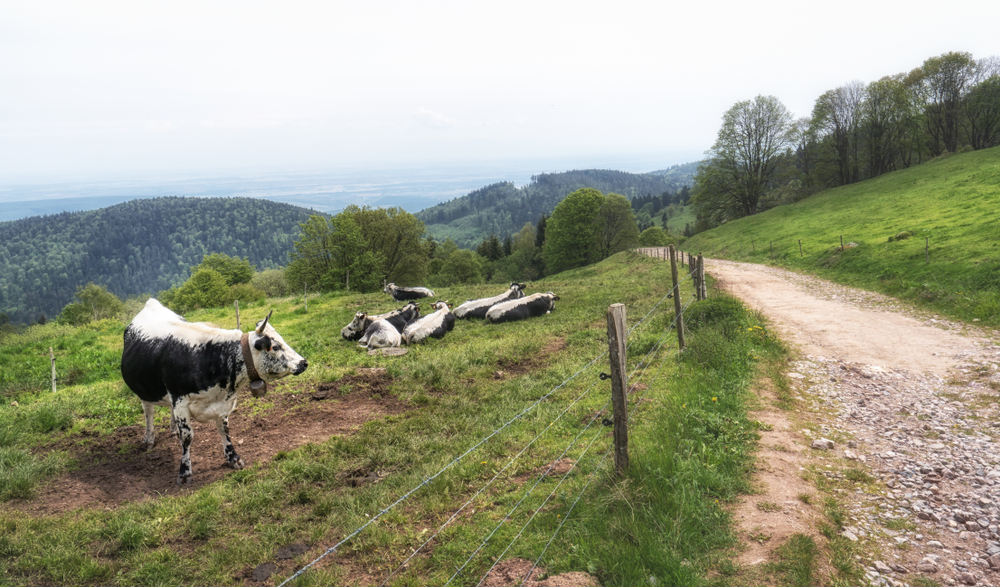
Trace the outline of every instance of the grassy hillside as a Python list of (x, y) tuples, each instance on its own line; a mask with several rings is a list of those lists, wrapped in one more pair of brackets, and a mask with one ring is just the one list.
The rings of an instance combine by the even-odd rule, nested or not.
[[(272, 324), (311, 364), (306, 374), (272, 386), (269, 395), (256, 400), (244, 391), (230, 425), (235, 445), (251, 466), (239, 472), (225, 469), (213, 425), (196, 425), (193, 487), (174, 487), (179, 449), (167, 432), (167, 411), (158, 408), (158, 445), (151, 453), (142, 448), (141, 406), (118, 375), (123, 324), (107, 320), (80, 329), (48, 324), (5, 340), (0, 360), (0, 585), (243, 585), (260, 568), (276, 573), (264, 584), (276, 584), (342, 540), (351, 537), (293, 585), (343, 585), (382, 580), (398, 569), (391, 585), (444, 585), (457, 568), (465, 567), (455, 585), (475, 585), (496, 559), (541, 557), (548, 572), (589, 571), (605, 586), (649, 584), (713, 585), (736, 570), (726, 549), (735, 544), (725, 504), (749, 488), (758, 423), (747, 419), (751, 383), (763, 367), (781, 365), (784, 352), (755, 315), (728, 297), (694, 303), (686, 312), (688, 350), (678, 357), (668, 290), (670, 265), (624, 252), (601, 263), (529, 284), (529, 291), (554, 291), (561, 296), (553, 313), (529, 321), (499, 325), (460, 321), (445, 338), (417, 346), (399, 358), (374, 357), (340, 338), (339, 331), (358, 310), (380, 311), (399, 306), (382, 294), (310, 297), (306, 313), (301, 298), (276, 299), (242, 310), (245, 325), (273, 308)], [(606, 311), (616, 301), (627, 305), (632, 467), (622, 481), (615, 481), (609, 456), (609, 384), (598, 376), (608, 371)], [(438, 293), (454, 302), (495, 293), (496, 285), (445, 289)], [(187, 318), (235, 327), (231, 308), (197, 312)], [(61, 385), (55, 395), (48, 390), (48, 347), (54, 347)], [(296, 555), (279, 554), (291, 545), (303, 545)], [(683, 298), (690, 301), (690, 282), (684, 283)], [(562, 468), (545, 475), (554, 461)]]
[(134, 295), (155, 293), (180, 284), (189, 277), (189, 267), (199, 264), (207, 253), (219, 253), (246, 258), (260, 269), (285, 265), (300, 231), (299, 226), (314, 212), (297, 206), (250, 198), (196, 198), (165, 197), (135, 200), (97, 210), (36, 217), (0, 223), (0, 310), (14, 322), (29, 324), (44, 314), (51, 320), (68, 304), (72, 302), (77, 288), (92, 282), (105, 287), (122, 299)]
[[(783, 206), (698, 234), (683, 245), (687, 251), (740, 260), (763, 262), (808, 271), (828, 278), (912, 300), (941, 313), (968, 320), (979, 320), (995, 326), (1000, 325), (1000, 147), (980, 151), (953, 155), (853, 185), (826, 191), (792, 205)], [(890, 242), (890, 238), (906, 231), (911, 236)], [(839, 251), (841, 235), (845, 244), (858, 244)], [(924, 251), (929, 244), (929, 263)], [(801, 238), (802, 256), (797, 245)]]

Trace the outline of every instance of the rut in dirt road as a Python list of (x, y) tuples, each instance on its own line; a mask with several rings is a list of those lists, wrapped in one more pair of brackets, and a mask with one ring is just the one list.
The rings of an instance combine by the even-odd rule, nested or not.
[(837, 441), (832, 450), (809, 449), (816, 435), (805, 429), (798, 436), (809, 461), (832, 479), (844, 477), (828, 464), (864, 467), (881, 482), (857, 485), (856, 493), (839, 495), (850, 515), (842, 534), (878, 558), (862, 560), (872, 584), (901, 585), (920, 574), (945, 584), (1000, 585), (1000, 446), (994, 442), (1000, 420), (1000, 337), (995, 333), (913, 310), (896, 299), (765, 266), (706, 259), (706, 271), (717, 279), (720, 286), (769, 318), (777, 332), (801, 354), (788, 373), (803, 410), (799, 416), (811, 420), (820, 435)]

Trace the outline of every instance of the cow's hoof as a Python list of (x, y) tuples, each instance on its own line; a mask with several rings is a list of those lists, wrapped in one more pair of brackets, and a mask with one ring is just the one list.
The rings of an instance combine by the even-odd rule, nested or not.
[(177, 484), (178, 486), (185, 485), (190, 485), (192, 482), (192, 476), (182, 477), (179, 476), (177, 479)]
[(228, 464), (231, 468), (239, 470), (243, 469), (245, 466), (245, 464), (241, 457), (233, 461), (228, 462)]

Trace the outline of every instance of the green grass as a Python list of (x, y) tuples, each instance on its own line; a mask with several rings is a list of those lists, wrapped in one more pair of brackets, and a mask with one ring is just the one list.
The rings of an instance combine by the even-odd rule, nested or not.
[[(802, 201), (731, 222), (693, 237), (683, 245), (685, 251), (744, 261), (767, 263), (806, 271), (850, 285), (879, 291), (915, 302), (935, 312), (966, 320), (976, 319), (993, 326), (1000, 325), (1000, 177), (1000, 147), (954, 155), (849, 186), (824, 191)], [(908, 239), (889, 242), (889, 238), (905, 230), (913, 234)], [(854, 242), (859, 246), (838, 252), (841, 236), (845, 244)], [(925, 257), (925, 243), (929, 243), (929, 264)], [(802, 257), (799, 252), (799, 239), (802, 243)]]
[[(586, 426), (608, 415), (609, 384), (597, 376), (608, 369), (606, 358), (580, 372), (581, 368), (607, 350), (606, 313), (610, 303), (625, 303), (632, 328), (669, 290), (669, 264), (622, 253), (598, 265), (560, 274), (529, 285), (532, 291), (556, 291), (562, 298), (552, 315), (502, 326), (462, 321), (444, 339), (417, 346), (400, 358), (370, 357), (338, 334), (359, 308), (377, 312), (399, 306), (381, 294), (312, 297), (306, 313), (298, 296), (240, 308), (245, 325), (274, 309), (273, 325), (311, 364), (297, 384), (333, 382), (367, 367), (385, 367), (392, 380), (389, 394), (411, 406), (408, 411), (367, 422), (353, 434), (289, 450), (185, 494), (34, 517), (10, 508), (0, 513), (0, 585), (221, 585), (242, 583), (239, 575), (275, 558), (276, 550), (298, 541), (312, 549), (294, 562), (301, 566), (375, 517), (379, 518), (294, 585), (338, 585), (361, 573), (384, 578), (454, 515), (458, 514), (390, 585), (441, 585), (481, 546), (456, 584), (475, 584), (496, 558), (537, 558), (561, 525), (541, 561), (550, 573), (578, 570), (594, 573), (604, 586), (646, 584), (652, 575), (662, 584), (707, 585), (712, 569), (725, 577), (736, 572), (727, 554), (736, 541), (726, 506), (750, 488), (759, 424), (747, 418), (751, 381), (783, 361), (785, 349), (765, 328), (760, 317), (729, 297), (713, 297), (688, 308), (688, 348), (678, 359), (669, 300), (631, 333), (628, 366), (645, 397), (630, 419), (630, 470), (619, 479), (607, 458), (609, 428)], [(79, 441), (143, 423), (139, 403), (119, 378), (122, 324), (106, 324), (71, 330), (31, 330), (19, 344), (0, 347), (7, 369), (0, 415), (0, 487), (4, 499), (30, 500), (53, 476), (79, 465), (51, 447), (64, 439)], [(51, 394), (46, 377), (49, 345), (57, 348), (57, 368), (78, 366), (78, 379)], [(438, 294), (456, 303), (496, 292), (497, 285), (443, 288)], [(193, 313), (186, 318), (234, 328), (236, 321), (229, 307)], [(577, 461), (573, 472), (539, 479), (539, 471), (560, 456)], [(237, 419), (263, 410), (273, 396), (255, 400), (243, 395)], [(454, 459), (530, 406), (525, 415), (456, 464)], [(351, 484), (349, 477), (379, 471), (378, 483)], [(404, 504), (379, 514), (413, 487), (418, 488)], [(295, 570), (286, 562), (274, 579), (281, 581)], [(166, 410), (159, 410), (158, 422), (167, 423)]]

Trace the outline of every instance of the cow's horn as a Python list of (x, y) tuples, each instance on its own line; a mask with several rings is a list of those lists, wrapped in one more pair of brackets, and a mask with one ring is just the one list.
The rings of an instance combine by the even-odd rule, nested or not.
[(258, 334), (263, 334), (264, 330), (265, 329), (270, 317), (273, 313), (273, 309), (267, 316), (262, 323), (256, 330)]

